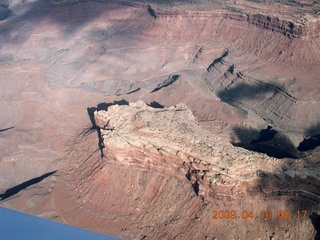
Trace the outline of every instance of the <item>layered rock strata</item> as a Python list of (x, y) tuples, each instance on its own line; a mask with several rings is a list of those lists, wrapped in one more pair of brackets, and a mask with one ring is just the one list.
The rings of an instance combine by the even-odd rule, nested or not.
[[(309, 215), (319, 209), (319, 182), (318, 165), (310, 159), (277, 159), (235, 147), (200, 126), (189, 109), (183, 104), (168, 108), (153, 108), (140, 101), (123, 106), (115, 105), (109, 107), (107, 111), (95, 112), (95, 121), (100, 129), (99, 135), (103, 141), (102, 158), (97, 143), (96, 133), (85, 133), (74, 143), (73, 150), (63, 162), (63, 173), (54, 190), (54, 203), (60, 216), (65, 222), (79, 226), (124, 237), (128, 239), (202, 239), (227, 238), (234, 235), (238, 238), (273, 237), (284, 239), (294, 239), (299, 236), (305, 239), (310, 238), (315, 234), (312, 223), (308, 217), (301, 219), (297, 217), (297, 211), (307, 210)], [(235, 210), (240, 218), (232, 219), (213, 219), (214, 210), (228, 211)], [(287, 219), (279, 219), (277, 213), (286, 210), (290, 211), (291, 217)], [(261, 217), (261, 211), (272, 210), (273, 218), (268, 220)], [(246, 211), (255, 215), (243, 220), (241, 214)]]

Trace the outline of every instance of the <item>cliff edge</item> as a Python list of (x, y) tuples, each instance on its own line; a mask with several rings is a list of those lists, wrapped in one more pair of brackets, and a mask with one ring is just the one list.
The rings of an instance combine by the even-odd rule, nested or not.
[[(290, 239), (294, 236), (302, 236), (306, 239), (312, 237), (315, 233), (310, 219), (296, 216), (298, 211), (307, 211), (309, 215), (319, 207), (319, 179), (317, 163), (309, 159), (278, 159), (232, 146), (218, 135), (213, 134), (199, 126), (188, 106), (181, 104), (167, 108), (153, 108), (140, 101), (126, 105), (115, 105), (108, 107), (107, 111), (98, 111), (94, 113), (100, 139), (100, 145), (94, 132), (84, 134), (81, 138), (74, 142), (73, 150), (63, 162), (63, 172), (54, 190), (54, 202), (60, 217), (66, 222), (130, 239), (140, 239), (145, 237), (152, 239), (205, 239), (224, 238), (230, 236), (230, 230), (236, 236), (241, 238), (259, 236), (269, 237), (273, 235), (282, 239)], [(283, 219), (279, 210), (291, 214), (289, 218)], [(271, 211), (272, 216), (262, 217), (263, 211)], [(216, 216), (219, 211), (226, 215)], [(235, 215), (228, 215), (232, 210)]]

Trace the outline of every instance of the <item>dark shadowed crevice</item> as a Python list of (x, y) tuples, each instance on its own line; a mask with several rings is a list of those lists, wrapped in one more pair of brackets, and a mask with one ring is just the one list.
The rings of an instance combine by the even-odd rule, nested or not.
[(2, 132), (13, 129), (14, 128), (16, 127), (8, 127), (10, 128), (0, 129), (0, 132)]
[(180, 76), (181, 75), (172, 75), (174, 76), (169, 76), (168, 79), (167, 79), (161, 83), (159, 84), (158, 85), (155, 89), (150, 92), (151, 93), (159, 91), (159, 90), (172, 84), (178, 80)]
[(163, 109), (165, 107), (159, 103), (155, 101), (154, 101), (149, 104), (147, 105), (153, 108)]
[(194, 191), (198, 197), (199, 195), (199, 184), (197, 180), (193, 185), (192, 183), (192, 186), (194, 190)]
[(216, 59), (208, 66), (207, 71), (210, 72), (210, 69), (216, 65), (218, 63), (222, 63), (224, 58), (228, 56), (229, 52), (229, 50), (227, 50), (221, 55), (222, 56)]
[(320, 136), (320, 123), (316, 123), (318, 124), (314, 124), (309, 126), (308, 127), (305, 132), (306, 135), (309, 136), (314, 136), (319, 134)]
[(97, 131), (98, 139), (98, 146), (100, 150), (101, 154), (101, 158), (105, 157), (104, 156), (103, 150), (104, 146), (103, 139), (101, 135), (100, 127), (98, 126), (97, 125), (95, 121), (94, 114), (95, 111), (100, 111), (102, 110), (107, 111), (110, 106), (117, 105), (129, 105), (129, 102), (124, 99), (120, 99), (122, 100), (115, 101), (112, 103), (104, 103), (106, 102), (100, 103), (96, 106), (98, 107), (88, 107), (87, 109), (87, 113), (91, 122), (92, 125), (91, 130), (95, 130)]
[(309, 151), (314, 149), (319, 146), (320, 146), (320, 123), (318, 123), (314, 125), (310, 125), (305, 132), (306, 136), (302, 142), (301, 142), (297, 148), (300, 151)]
[(138, 89), (135, 89), (127, 93), (128, 95), (134, 93), (135, 93), (141, 90), (141, 88), (136, 88)]
[(222, 101), (227, 103), (231, 105), (236, 105), (247, 100), (256, 100), (263, 99), (265, 95), (271, 92), (277, 93), (279, 91), (277, 87), (277, 86), (269, 84), (259, 83), (257, 83), (253, 85), (251, 85), (245, 82), (240, 82), (242, 83), (235, 83), (230, 86), (228, 86), (220, 91), (219, 91), (217, 95)]
[(200, 188), (199, 190), (199, 184), (197, 179), (193, 184), (192, 179), (192, 174), (193, 172), (189, 170), (186, 174), (186, 178), (191, 182), (192, 186), (193, 189), (196, 195), (199, 196), (199, 192)]
[(151, 16), (155, 18), (156, 20), (157, 17), (155, 11), (150, 5), (151, 4), (147, 4), (147, 9)]
[(312, 215), (309, 216), (310, 219), (314, 227), (317, 232), (315, 238), (313, 239), (317, 240), (320, 240), (320, 215), (316, 214), (318, 213), (313, 212)]
[(87, 113), (89, 117), (92, 124), (92, 128), (90, 129), (96, 129), (97, 127), (96, 122), (95, 124), (94, 113), (96, 111), (100, 111), (102, 110), (107, 111), (110, 106), (115, 105), (128, 105), (128, 103), (127, 101), (122, 99), (123, 100), (115, 101), (112, 103), (104, 103), (106, 102), (100, 103), (96, 106), (98, 107), (88, 107), (87, 109)]
[(251, 141), (251, 144), (255, 144), (257, 143), (271, 141), (275, 136), (278, 132), (279, 131), (273, 130), (271, 126), (268, 126), (267, 129), (262, 129), (260, 132), (260, 134), (258, 138)]
[(124, 106), (122, 105), (128, 106), (129, 104), (129, 102), (124, 99), (122, 99), (118, 101), (114, 101), (113, 105), (115, 105)]
[(232, 146), (240, 147), (252, 151), (266, 154), (268, 156), (280, 159), (285, 158), (290, 158), (297, 159), (297, 152), (294, 145), (288, 137), (282, 133), (280, 133), (272, 128), (270, 125), (266, 129), (258, 130), (257, 129), (243, 128), (238, 127), (234, 128), (234, 133), (237, 139), (237, 142), (232, 142)]
[(7, 7), (9, 6), (0, 3), (0, 21), (4, 20), (9, 17), (10, 13), (11, 15), (11, 10)]
[(301, 142), (297, 148), (300, 151), (308, 151), (313, 149), (319, 146), (320, 146), (320, 134), (312, 137), (306, 138)]
[(47, 173), (39, 177), (34, 178), (16, 186), (7, 190), (6, 190), (4, 194), (0, 194), (1, 201), (2, 201), (10, 197), (27, 188), (29, 188), (28, 187), (40, 182), (44, 179), (56, 173), (58, 171), (53, 171), (48, 173)]

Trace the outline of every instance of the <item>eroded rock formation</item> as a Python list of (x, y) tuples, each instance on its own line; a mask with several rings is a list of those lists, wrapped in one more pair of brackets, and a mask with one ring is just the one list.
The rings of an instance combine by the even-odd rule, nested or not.
[[(316, 162), (309, 159), (278, 159), (232, 146), (220, 137), (204, 129), (198, 124), (189, 108), (183, 104), (168, 108), (153, 108), (140, 101), (126, 105), (114, 105), (109, 107), (107, 111), (96, 111), (94, 115), (96, 122), (100, 129), (104, 147), (102, 160), (98, 149), (96, 133), (84, 133), (75, 143), (70, 154), (63, 161), (63, 172), (53, 192), (53, 200), (60, 217), (65, 221), (83, 227), (117, 235), (129, 239), (201, 239), (228, 238), (230, 234), (242, 239), (257, 236), (264, 238), (272, 237), (288, 240), (302, 235), (306, 240), (314, 235), (313, 226), (308, 219), (298, 219), (297, 211), (306, 210), (310, 213), (319, 207), (319, 176)], [(231, 219), (212, 219), (214, 210), (235, 210), (240, 217), (243, 211), (254, 212), (254, 217), (245, 220), (241, 218)], [(289, 210), (291, 215), (290, 219), (278, 219), (277, 212)], [(261, 217), (261, 211), (272, 210), (273, 218), (267, 220)]]

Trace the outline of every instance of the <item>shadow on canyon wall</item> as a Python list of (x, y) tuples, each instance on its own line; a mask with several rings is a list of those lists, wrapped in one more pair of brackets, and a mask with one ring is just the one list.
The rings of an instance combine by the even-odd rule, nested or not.
[[(276, 222), (280, 221), (291, 221), (292, 227), (296, 225), (299, 229), (302, 223), (307, 226), (304, 222), (308, 222), (308, 228), (309, 230), (302, 235), (301, 231), (289, 230), (295, 232), (292, 237), (292, 239), (320, 239), (320, 218), (318, 214), (319, 210), (319, 201), (318, 197), (320, 193), (319, 187), (320, 183), (319, 179), (309, 177), (305, 178), (301, 178), (300, 176), (291, 176), (287, 175), (283, 178), (279, 178), (279, 173), (267, 172), (261, 172), (259, 181), (254, 187), (254, 189), (250, 189), (246, 194), (255, 195), (260, 195), (263, 201), (284, 201), (285, 205), (283, 206), (276, 204), (272, 208), (268, 209), (272, 212), (272, 216), (267, 223), (272, 228), (276, 227)], [(281, 168), (286, 172), (286, 167), (293, 162), (287, 161), (286, 160)], [(284, 211), (290, 212), (288, 217), (283, 216)], [(305, 167), (312, 167), (309, 163), (304, 161)]]
[(100, 111), (102, 110), (107, 111), (110, 106), (115, 105), (129, 105), (129, 102), (125, 101), (127, 100), (121, 99), (123, 100), (115, 101), (112, 103), (100, 103), (96, 106), (98, 107), (88, 107), (87, 110), (88, 115), (91, 122), (92, 126), (91, 130), (95, 130), (97, 131), (98, 139), (98, 146), (100, 150), (101, 154), (101, 158), (105, 157), (104, 156), (103, 149), (104, 148), (103, 139), (101, 135), (100, 128), (101, 127), (97, 126), (94, 118), (94, 112), (96, 111)]
[[(3, 42), (0, 42), (0, 46), (4, 43), (10, 42), (12, 44), (18, 45), (22, 44), (29, 39), (34, 27), (31, 23), (49, 22), (52, 25), (56, 25), (61, 29), (62, 37), (69, 37), (78, 31), (81, 27), (86, 25), (90, 22), (102, 15), (108, 14), (108, 12), (117, 11), (118, 8), (113, 6), (100, 7), (96, 4), (107, 3), (111, 2), (107, 0), (87, 1), (89, 0), (70, 1), (70, 3), (65, 3), (68, 1), (46, 1), (38, 0), (31, 2), (25, 2), (16, 9), (15, 4), (4, 0), (0, 2), (0, 22), (1, 20), (0, 32), (3, 37)], [(152, 12), (145, 1), (136, 1), (136, 4), (123, 1), (120, 4), (144, 9), (153, 19), (155, 12)], [(121, 33), (122, 28), (127, 27), (120, 21), (114, 19), (113, 23), (117, 25), (112, 28), (118, 29), (117, 33)], [(93, 34), (98, 31), (98, 33), (104, 34), (104, 31), (99, 28), (92, 29)]]
[[(4, 42), (10, 42), (12, 44), (23, 44), (30, 37), (33, 27), (30, 23), (32, 20), (38, 23), (49, 21), (52, 24), (58, 25), (65, 37), (71, 36), (78, 31), (80, 27), (87, 25), (87, 24), (100, 16), (112, 11), (117, 11), (117, 7), (110, 7), (110, 5), (106, 7), (100, 7), (96, 4), (107, 3), (111, 2), (108, 0), (84, 0), (68, 1), (64, 0), (48, 1), (38, 0), (31, 2), (24, 0), (17, 10), (15, 4), (7, 0), (0, 0), (0, 21), (4, 23), (0, 27), (0, 32), (3, 37)], [(172, 1), (162, 0), (164, 1), (154, 0), (149, 1), (143, 0), (137, 0), (133, 1), (119, 1), (119, 6), (122, 5), (144, 9), (146, 13), (150, 15), (150, 19), (156, 19), (156, 12), (150, 4), (155, 3), (168, 5), (175, 4), (189, 4), (193, 1)], [(121, 21), (117, 21), (114, 18), (113, 23), (116, 23), (120, 26), (115, 26), (111, 28), (119, 30), (115, 34), (121, 34), (123, 28), (128, 28), (129, 26)], [(99, 28), (92, 29), (92, 33), (105, 33), (105, 31)]]
[[(95, 111), (100, 111), (102, 110), (107, 111), (110, 106), (117, 105), (129, 105), (129, 103), (127, 100), (123, 99), (119, 100), (115, 100), (114, 102), (106, 103), (107, 102), (100, 103), (96, 106), (98, 107), (88, 107), (87, 109), (87, 113), (91, 122), (92, 126), (92, 130), (99, 128), (95, 123), (94, 114)], [(158, 102), (154, 101), (153, 101), (148, 104), (147, 105), (153, 108), (157, 108), (160, 109), (164, 108), (164, 106)]]
[(317, 232), (314, 240), (320, 240), (320, 215), (314, 212), (308, 217), (310, 218), (313, 225), (316, 231)]
[(164, 106), (159, 103), (155, 101), (153, 101), (147, 105), (153, 108), (156, 108), (161, 109), (166, 107)]
[[(98, 135), (98, 144), (101, 154), (101, 159), (104, 155), (103, 150), (104, 146), (103, 143), (103, 139), (101, 135), (100, 128), (96, 123), (94, 117), (94, 112), (96, 111), (100, 111), (102, 110), (107, 111), (110, 106), (117, 105), (129, 105), (129, 103), (127, 100), (123, 99), (119, 100), (117, 100), (113, 102), (105, 103), (107, 102), (100, 103), (96, 106), (98, 107), (88, 107), (87, 109), (87, 113), (91, 122), (92, 126), (90, 130), (96, 130)], [(153, 101), (148, 104), (147, 105), (153, 108), (156, 108), (161, 109), (165, 107), (159, 103), (155, 101)]]
[[(273, 157), (281, 159), (281, 164), (275, 171), (269, 172), (262, 170), (259, 174), (259, 179), (254, 187), (248, 191), (248, 194), (255, 195), (260, 195), (266, 201), (277, 199), (286, 201), (284, 209), (276, 209), (277, 205), (271, 211), (273, 215), (272, 219), (269, 223), (271, 228), (275, 225), (272, 221), (280, 219), (284, 220), (282, 212), (287, 211), (291, 214), (286, 220), (294, 221), (294, 224), (301, 224), (301, 221), (309, 221), (310, 229), (314, 228), (313, 232), (311, 231), (308, 237), (313, 235), (314, 239), (320, 239), (320, 222), (319, 211), (320, 181), (312, 172), (316, 172), (319, 167), (319, 162), (315, 161), (310, 158), (300, 158), (304, 156), (295, 147), (289, 138), (283, 133), (275, 130), (270, 125), (265, 129), (259, 130), (255, 129), (237, 128), (234, 129), (237, 137), (241, 142), (233, 145), (243, 147), (252, 151), (261, 152)], [(307, 235), (302, 236), (298, 230), (293, 237), (297, 238), (304, 239)], [(311, 134), (316, 132), (314, 126), (310, 126), (307, 131)], [(299, 166), (300, 170), (291, 167), (292, 164), (296, 164), (298, 160), (297, 166)]]
[[(305, 132), (306, 137), (297, 148), (285, 133), (272, 128), (272, 119), (270, 124), (266, 123), (266, 129), (258, 129), (242, 127), (234, 127), (233, 132), (234, 137), (232, 144), (237, 147), (241, 147), (251, 151), (263, 153), (275, 158), (281, 159), (281, 163), (275, 172), (260, 171), (259, 175), (259, 179), (254, 187), (247, 192), (251, 195), (260, 195), (265, 201), (279, 199), (285, 200), (285, 207), (290, 213), (295, 224), (302, 224), (298, 221), (310, 221), (309, 224), (314, 228), (314, 232), (309, 234), (317, 239), (320, 239), (320, 219), (318, 213), (319, 209), (320, 183), (319, 179), (310, 174), (308, 177), (304, 177), (304, 172), (315, 171), (320, 167), (318, 163), (307, 158), (301, 158), (306, 155), (302, 152), (307, 151), (311, 154), (314, 149), (320, 145), (320, 124), (310, 125)], [(257, 101), (266, 99), (272, 94), (281, 93), (286, 91), (280, 86), (261, 83), (250, 85), (247, 83), (238, 83), (234, 82), (217, 93), (221, 100), (233, 106), (241, 108), (243, 103), (247, 101)], [(293, 163), (294, 165), (297, 160), (303, 172), (292, 173), (285, 174)], [(275, 228), (274, 220), (281, 218), (281, 209), (273, 209), (273, 220), (269, 222), (271, 228)], [(279, 177), (279, 172), (283, 172), (283, 177)], [(302, 212), (306, 212), (305, 216), (301, 217)], [(297, 231), (295, 237), (301, 236)]]
[[(296, 159), (299, 155), (299, 153), (289, 138), (283, 133), (272, 129), (272, 126), (268, 125), (265, 129), (255, 129), (251, 128), (235, 127), (233, 130), (236, 139), (231, 143), (235, 146), (244, 148), (248, 150), (267, 154), (268, 156), (278, 158), (292, 158)], [(266, 94), (269, 94), (273, 92), (282, 91), (281, 87), (275, 85), (260, 83), (261, 84), (250, 85), (246, 83), (240, 83), (233, 87), (228, 87), (218, 92), (218, 97), (223, 101), (233, 106), (239, 106), (241, 109), (241, 103), (247, 100), (255, 100), (257, 101), (264, 98)]]
[(232, 105), (236, 105), (240, 103), (245, 100), (257, 100), (261, 99), (267, 94), (278, 91), (283, 91), (282, 86), (279, 86), (274, 84), (258, 83), (260, 84), (251, 85), (247, 83), (243, 82), (239, 83), (235, 83), (230, 86), (231, 87), (228, 86), (222, 90), (217, 93), (217, 95), (222, 101)]
[(150, 92), (151, 93), (153, 93), (158, 91), (162, 89), (163, 88), (167, 87), (171, 85), (177, 81), (179, 79), (180, 75), (173, 75), (171, 76), (170, 76), (165, 80), (163, 82), (159, 83), (157, 87)]
[(110, 106), (117, 105), (129, 105), (129, 102), (123, 99), (121, 100), (115, 101), (111, 103), (105, 103), (107, 102), (100, 103), (96, 106), (98, 107), (88, 107), (87, 110), (88, 115), (92, 124), (92, 129), (97, 129), (98, 127), (95, 122), (94, 116), (94, 112), (96, 111), (100, 111), (102, 110), (107, 111)]
[(317, 124), (309, 126), (305, 132), (306, 136), (302, 142), (299, 145), (297, 149), (300, 151), (309, 151), (314, 149), (319, 146), (320, 146), (320, 123)]
[(225, 50), (227, 51), (224, 51), (222, 55), (220, 55), (222, 56), (216, 59), (214, 59), (214, 61), (208, 66), (207, 71), (210, 72), (212, 67), (213, 69), (217, 63), (222, 63), (224, 62), (224, 58), (228, 56), (229, 54), (229, 50)]
[(14, 127), (8, 127), (10, 128), (0, 129), (0, 133), (3, 132), (16, 128)]
[[(259, 174), (259, 179), (254, 187), (247, 192), (247, 194), (255, 196), (260, 195), (264, 201), (284, 201), (285, 205), (281, 207), (276, 204), (270, 210), (272, 213), (272, 217), (267, 222), (271, 228), (275, 228), (275, 222), (291, 221), (293, 227), (295, 225), (299, 228), (303, 221), (304, 227), (310, 229), (303, 233), (291, 229), (293, 235), (291, 235), (292, 239), (311, 239), (320, 240), (320, 219), (319, 212), (320, 180), (316, 177), (304, 177), (304, 171), (309, 172), (308, 168), (314, 170), (319, 169), (319, 164), (310, 161), (306, 159), (299, 159), (300, 163), (303, 167), (302, 172), (290, 173), (286, 174), (286, 172), (296, 160), (292, 159), (282, 159), (282, 164), (277, 168), (277, 172), (271, 172), (261, 171)], [(286, 217), (283, 215), (284, 211), (288, 211), (289, 215)], [(283, 172), (283, 176), (279, 175), (279, 171)]]
[(261, 130), (250, 128), (235, 127), (233, 130), (236, 138), (233, 142), (231, 142), (234, 146), (244, 148), (251, 151), (267, 154), (268, 156), (273, 157), (280, 159), (285, 158), (291, 158), (296, 159), (299, 155), (299, 154), (295, 147), (289, 138), (285, 136), (286, 135), (275, 130), (271, 126), (267, 126), (267, 128)]
[(12, 196), (29, 187), (40, 182), (46, 178), (56, 173), (58, 171), (54, 171), (44, 174), (41, 176), (31, 179), (20, 184), (7, 190), (2, 194), (0, 194), (1, 201), (2, 201)]
[[(248, 150), (254, 151), (267, 154), (269, 156), (279, 158), (297, 158), (303, 156), (302, 152), (311, 151), (320, 145), (320, 124), (316, 124), (308, 127), (306, 131), (307, 137), (301, 142), (297, 148), (294, 145), (290, 139), (286, 136), (284, 132), (278, 132), (269, 126), (265, 129), (257, 129), (236, 127), (234, 130), (234, 134), (238, 140), (231, 143), (235, 146), (244, 148)], [(268, 99), (270, 94), (280, 94), (286, 90), (281, 86), (276, 85), (278, 84), (257, 83), (253, 85), (242, 83), (234, 83), (231, 85), (218, 92), (217, 96), (223, 101), (233, 106), (242, 108), (242, 104), (248, 101), (260, 101), (264, 99)], [(269, 120), (272, 125), (272, 119)]]
[(8, 18), (11, 13), (11, 10), (9, 9), (7, 4), (2, 4), (0, 1), (0, 21), (4, 20), (4, 19)]

